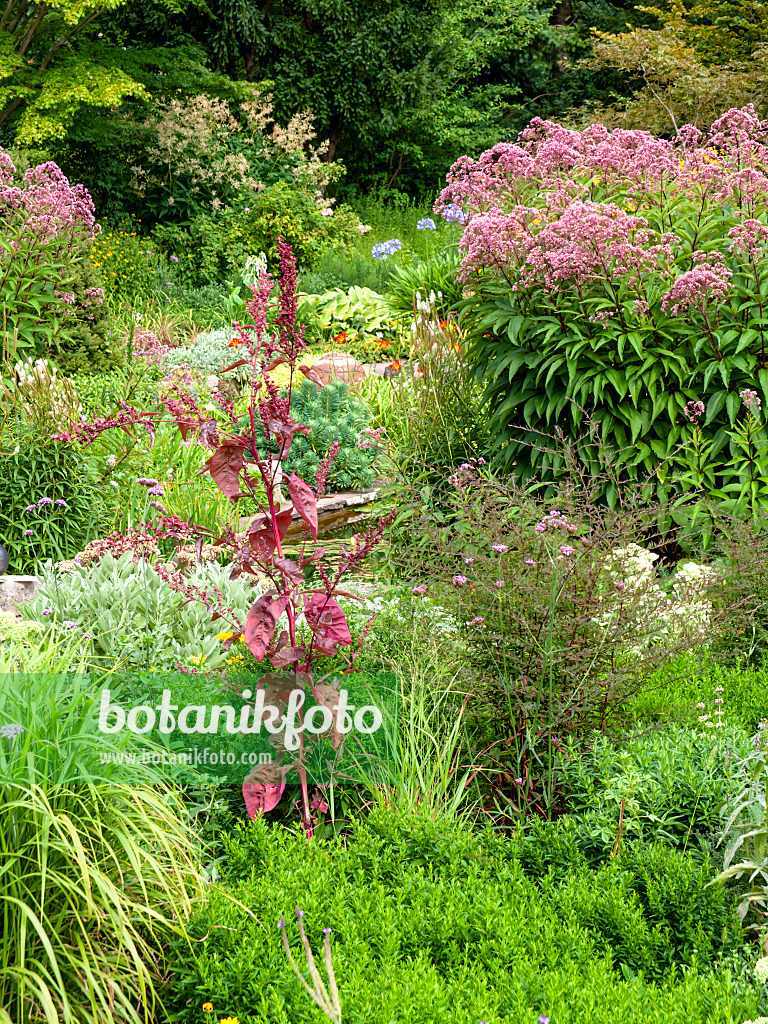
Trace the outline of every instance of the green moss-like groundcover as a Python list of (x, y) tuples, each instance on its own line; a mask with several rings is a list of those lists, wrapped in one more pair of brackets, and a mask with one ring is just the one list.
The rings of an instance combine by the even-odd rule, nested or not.
[(264, 821), (240, 826), (226, 838), (225, 875), (191, 925), (192, 944), (180, 941), (171, 958), (175, 968), (165, 995), (171, 1021), (187, 1024), (203, 1020), (202, 1004), (211, 1002), (214, 1021), (231, 1014), (242, 1024), (319, 1024), (327, 1019), (302, 990), (284, 956), (276, 921), (284, 913), (295, 957), (303, 963), (293, 909), (299, 904), (314, 949), (321, 950), (322, 927), (332, 927), (333, 954), (345, 1024), (533, 1024), (543, 1014), (554, 1024), (696, 1024), (740, 1024), (760, 1011), (760, 995), (735, 950), (741, 941), (725, 894), (706, 885), (714, 873), (709, 865), (662, 845), (630, 850), (592, 871), (573, 850), (573, 864), (566, 876), (526, 877), (517, 841), (489, 832), (483, 835), (449, 821), (377, 811), (355, 822), (351, 836), (330, 842), (310, 841)]

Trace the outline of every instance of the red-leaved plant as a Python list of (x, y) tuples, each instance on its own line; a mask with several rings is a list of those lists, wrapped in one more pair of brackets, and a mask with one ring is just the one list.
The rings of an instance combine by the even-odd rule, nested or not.
[[(221, 372), (251, 363), (252, 378), (248, 416), (237, 417), (233, 404), (219, 395), (219, 402), (229, 419), (225, 427), (200, 410), (191, 394), (163, 400), (167, 411), (185, 437), (192, 434), (213, 451), (201, 472), (207, 472), (231, 503), (250, 496), (260, 510), (238, 533), (231, 527), (213, 543), (234, 552), (233, 578), (242, 574), (268, 579), (272, 585), (251, 606), (244, 624), (236, 621), (215, 592), (195, 588), (182, 574), (162, 574), (186, 599), (204, 602), (214, 618), (228, 621), (233, 633), (223, 642), (226, 647), (241, 639), (260, 663), (267, 657), (274, 671), (262, 677), (266, 700), (284, 715), (292, 693), (310, 690), (315, 701), (332, 712), (338, 710), (339, 694), (333, 682), (315, 678), (315, 662), (341, 653), (349, 672), (361, 651), (373, 619), (363, 628), (355, 651), (345, 654), (338, 648), (354, 646), (338, 596), (357, 598), (340, 587), (343, 576), (360, 565), (380, 542), (395, 513), (384, 518), (350, 546), (342, 548), (335, 567), (326, 560), (324, 547), (318, 545), (318, 503), (339, 445), (335, 442), (315, 475), (314, 487), (293, 473), (287, 479), (288, 504), (280, 508), (275, 499), (280, 462), (287, 457), (296, 433), (309, 434), (309, 427), (291, 420), (291, 389), (297, 371), (322, 386), (315, 372), (299, 362), (305, 347), (302, 326), (297, 324), (296, 265), (291, 247), (278, 238), (280, 273), (275, 335), (267, 333), (267, 314), (274, 283), (265, 271), (252, 289), (253, 298), (245, 304), (254, 322), (250, 326), (236, 325), (248, 354)], [(288, 750), (282, 732), (273, 736), (271, 742), (280, 742), (278, 762), (256, 766), (243, 783), (244, 800), (252, 818), (277, 806), (285, 788), (287, 774), (296, 769), (300, 781), (304, 829), (311, 835), (313, 820), (307, 781), (307, 751), (300, 706), (297, 714), (298, 750)], [(146, 426), (153, 442), (158, 415), (125, 408), (113, 419), (76, 427), (73, 434), (88, 445), (106, 428), (131, 430), (137, 425)], [(299, 557), (295, 560), (286, 556), (282, 545), (295, 513), (305, 526)], [(290, 370), (287, 394), (282, 395), (267, 373), (282, 364)], [(304, 569), (312, 564), (322, 585), (313, 589), (305, 584)], [(259, 454), (265, 441), (277, 443), (278, 457)], [(328, 738), (338, 750), (343, 735), (333, 727)], [(283, 615), (288, 629), (277, 629)], [(202, 529), (196, 545), (203, 547)], [(266, 505), (258, 498), (266, 491)]]

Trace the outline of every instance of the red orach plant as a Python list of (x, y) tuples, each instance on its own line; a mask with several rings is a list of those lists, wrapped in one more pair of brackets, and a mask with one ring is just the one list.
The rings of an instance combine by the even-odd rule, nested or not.
[[(302, 326), (297, 324), (296, 265), (291, 247), (278, 238), (280, 272), (275, 335), (267, 333), (267, 314), (274, 282), (263, 272), (246, 305), (254, 322), (249, 326), (237, 325), (246, 355), (221, 372), (250, 363), (253, 372), (246, 429), (230, 403), (220, 403), (229, 420), (225, 426), (200, 411), (190, 396), (165, 399), (166, 414), (149, 414), (123, 408), (117, 417), (78, 427), (74, 435), (88, 445), (106, 428), (132, 429), (139, 423), (148, 429), (153, 442), (159, 416), (169, 414), (184, 436), (192, 434), (213, 451), (203, 468), (232, 503), (251, 496), (260, 512), (237, 534), (231, 527), (214, 543), (235, 552), (233, 574), (266, 577), (271, 585), (251, 606), (244, 624), (236, 622), (213, 594), (191, 592), (189, 581), (178, 579), (176, 588), (191, 600), (201, 600), (217, 619), (229, 620), (233, 635), (223, 641), (226, 647), (241, 639), (260, 663), (267, 658), (275, 671), (263, 677), (267, 700), (285, 713), (292, 692), (310, 690), (315, 701), (331, 711), (338, 705), (339, 692), (325, 677), (315, 678), (315, 665), (320, 658), (342, 654), (347, 672), (353, 670), (371, 623), (363, 631), (356, 650), (345, 654), (340, 649), (354, 646), (338, 596), (357, 598), (341, 588), (343, 576), (362, 564), (379, 542), (395, 515), (394, 511), (340, 552), (336, 565), (325, 559), (325, 549), (318, 545), (318, 500), (322, 495), (339, 444), (334, 443), (316, 474), (313, 486), (292, 472), (285, 482), (290, 501), (282, 508), (275, 501), (279, 462), (287, 457), (296, 433), (309, 434), (309, 427), (291, 420), (291, 390), (296, 372), (322, 386), (317, 374), (299, 361), (306, 347)], [(313, 819), (307, 780), (304, 732), (298, 732), (298, 750), (280, 750), (279, 762), (255, 767), (243, 784), (243, 794), (250, 817), (274, 808), (280, 801), (289, 771), (296, 770), (300, 781), (304, 829), (311, 836)], [(305, 530), (298, 559), (286, 557), (282, 544), (296, 512)], [(283, 396), (267, 374), (279, 365), (287, 365), (289, 373), (287, 395)], [(278, 459), (258, 453), (264, 439), (278, 443)], [(304, 581), (304, 569), (313, 564), (321, 585), (309, 588)], [(330, 738), (337, 749), (343, 737), (334, 729)], [(266, 505), (259, 500), (259, 480), (266, 495)], [(281, 617), (286, 616), (287, 629), (277, 629)], [(303, 720), (299, 706), (296, 729), (300, 731)]]

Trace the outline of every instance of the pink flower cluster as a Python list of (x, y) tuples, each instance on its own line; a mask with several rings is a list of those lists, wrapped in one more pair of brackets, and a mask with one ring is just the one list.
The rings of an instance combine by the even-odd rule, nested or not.
[(0, 217), (6, 220), (15, 215), (19, 217), (31, 235), (45, 242), (58, 237), (71, 241), (75, 232), (82, 232), (86, 237), (93, 238), (96, 229), (94, 204), (88, 190), (81, 184), (72, 186), (56, 163), (49, 161), (27, 170), (20, 185), (15, 185), (15, 167), (9, 153), (0, 150)]
[(728, 295), (730, 278), (733, 272), (721, 262), (708, 264), (699, 264), (678, 277), (671, 288), (661, 299), (662, 309), (676, 315), (682, 310), (686, 310), (694, 307), (704, 311), (713, 299), (725, 299)]
[[(726, 205), (733, 213), (727, 236), (731, 256), (753, 258), (768, 249), (768, 226), (764, 225), (768, 192), (768, 124), (749, 106), (728, 111), (705, 132), (686, 125), (671, 139), (657, 139), (649, 133), (593, 125), (581, 131), (536, 118), (520, 135), (518, 142), (495, 145), (475, 160), (464, 155), (452, 166), (434, 210), (438, 213), (452, 207), (462, 210), (466, 224), (460, 244), (463, 254), (461, 279), (468, 282), (485, 273), (505, 279), (514, 290), (577, 291), (598, 285), (609, 299), (614, 299), (616, 280), (631, 280), (638, 319), (651, 315), (653, 295), (663, 294), (663, 308), (676, 315), (699, 310), (727, 298), (733, 273), (722, 248), (705, 254), (689, 251), (689, 235), (704, 238), (697, 227), (714, 207)], [(588, 319), (597, 324), (614, 314), (600, 307)]]

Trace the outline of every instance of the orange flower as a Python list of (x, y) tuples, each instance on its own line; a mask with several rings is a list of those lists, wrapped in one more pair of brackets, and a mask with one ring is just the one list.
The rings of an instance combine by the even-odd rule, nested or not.
[(347, 342), (347, 337), (346, 332), (342, 332), (332, 338), (334, 341), (342, 344)]
[(389, 339), (380, 339), (378, 342), (379, 347), (385, 349), (390, 347), (393, 342)]
[(459, 343), (457, 342), (455, 343), (454, 344), (454, 350), (457, 352), (459, 352), (461, 347)]
[(439, 322), (439, 327), (444, 330), (447, 330), (448, 326), (448, 322), (447, 320), (443, 320)]
[(242, 339), (238, 337), (233, 337), (231, 341), (228, 343), (228, 347), (239, 347), (242, 343)]
[(401, 369), (401, 365), (400, 361), (396, 359), (390, 364), (390, 368), (396, 371), (398, 371)]

